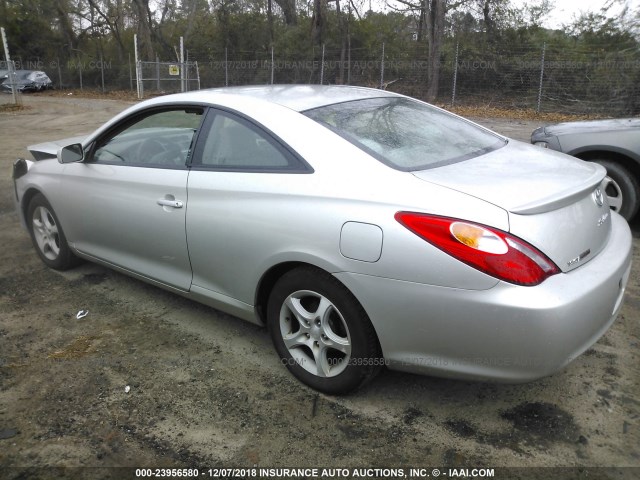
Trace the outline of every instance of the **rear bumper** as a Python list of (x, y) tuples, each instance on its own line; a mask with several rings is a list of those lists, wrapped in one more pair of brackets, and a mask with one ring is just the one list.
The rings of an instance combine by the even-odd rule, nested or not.
[(619, 313), (631, 266), (632, 239), (628, 225), (618, 214), (612, 214), (612, 232), (607, 246), (593, 259), (578, 269), (553, 276), (536, 287), (522, 287), (501, 282), (489, 290), (475, 291), (447, 288), (350, 273), (335, 274), (363, 304), (378, 334), (386, 363), (390, 368), (447, 377), (514, 382), (530, 381), (553, 373), (566, 365), (596, 342), (609, 328)]

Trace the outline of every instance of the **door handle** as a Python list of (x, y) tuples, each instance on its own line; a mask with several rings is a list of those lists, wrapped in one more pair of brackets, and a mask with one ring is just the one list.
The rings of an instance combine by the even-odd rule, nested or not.
[(178, 200), (171, 200), (163, 198), (157, 200), (157, 204), (164, 207), (181, 208), (183, 207), (183, 202)]

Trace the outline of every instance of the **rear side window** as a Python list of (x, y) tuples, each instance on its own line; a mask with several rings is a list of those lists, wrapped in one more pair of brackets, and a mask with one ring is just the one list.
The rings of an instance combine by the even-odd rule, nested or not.
[(218, 110), (212, 110), (207, 116), (198, 139), (192, 166), (198, 169), (244, 172), (303, 173), (309, 173), (313, 171), (300, 159), (275, 138), (261, 127), (234, 113)]
[(505, 139), (459, 118), (421, 102), (406, 98), (385, 97), (359, 100), (330, 105), (306, 111), (305, 115), (329, 128), (341, 136), (384, 163), (394, 168), (407, 171), (420, 170), (458, 162), (481, 155), (505, 145)]
[(253, 128), (245, 124), (238, 119), (224, 114), (217, 114), (214, 119), (205, 144), (202, 159), (202, 165), (225, 168), (283, 168), (289, 166), (288, 158), (275, 145)]

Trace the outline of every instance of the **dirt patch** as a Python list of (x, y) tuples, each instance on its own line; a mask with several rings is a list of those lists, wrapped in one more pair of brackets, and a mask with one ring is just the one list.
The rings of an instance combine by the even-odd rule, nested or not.
[[(368, 387), (346, 398), (321, 395), (296, 382), (279, 362), (265, 330), (98, 266), (86, 264), (64, 274), (51, 271), (42, 265), (12, 210), (11, 161), (26, 154), (25, 145), (89, 132), (131, 103), (119, 101), (48, 96), (25, 96), (26, 111), (0, 114), (0, 131), (4, 154), (0, 160), (0, 324), (0, 462), (3, 478), (72, 478), (76, 472), (65, 467), (191, 467), (352, 467), (518, 466), (640, 466), (640, 388), (638, 374), (640, 343), (640, 261), (636, 247), (627, 301), (617, 322), (600, 342), (561, 373), (526, 385), (499, 385), (445, 380), (386, 371)], [(525, 139), (537, 123), (521, 120), (487, 119), (483, 121), (504, 134)], [(97, 469), (91, 478), (108, 477), (112, 472)], [(80, 309), (90, 311), (86, 317), (76, 318)]]
[(585, 115), (567, 114), (559, 112), (538, 112), (534, 110), (526, 109), (511, 109), (483, 106), (456, 106), (452, 107), (444, 106), (442, 107), (464, 117), (488, 118), (509, 123), (516, 121), (528, 121), (546, 123), (546, 124), (553, 123), (583, 120), (590, 120), (602, 118), (607, 118), (601, 115)]
[(555, 405), (543, 402), (526, 402), (501, 413), (501, 417), (512, 422), (516, 430), (530, 438), (536, 438), (539, 442), (544, 444), (556, 441), (562, 441), (575, 442), (579, 437), (578, 428), (572, 416)]
[(15, 113), (22, 112), (29, 109), (29, 107), (25, 107), (24, 105), (18, 105), (11, 103), (0, 104), (0, 113)]
[(47, 358), (56, 360), (73, 359), (81, 358), (89, 354), (94, 342), (99, 337), (82, 335), (75, 339), (68, 345), (63, 348), (50, 353)]

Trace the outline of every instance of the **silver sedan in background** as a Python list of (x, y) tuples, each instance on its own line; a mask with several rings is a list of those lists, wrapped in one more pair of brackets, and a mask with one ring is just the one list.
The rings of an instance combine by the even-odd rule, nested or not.
[(532, 132), (531, 143), (543, 147), (566, 153), (581, 159), (598, 163), (606, 168), (608, 176), (604, 187), (611, 209), (619, 213), (629, 221), (634, 218), (640, 207), (640, 118), (615, 119), (568, 122), (541, 127)]
[(35, 161), (19, 159), (14, 163), (15, 205), (41, 259), (53, 269), (67, 269), (82, 259), (96, 262), (266, 327), (284, 364), (301, 382), (327, 393), (345, 393), (369, 382), (382, 367), (450, 377), (513, 382), (531, 381), (559, 370), (592, 345), (609, 328), (620, 310), (631, 263), (631, 234), (625, 221), (610, 209), (602, 190), (606, 172), (601, 166), (504, 138), (475, 124), (417, 100), (382, 90), (332, 86), (270, 86), (229, 88), (164, 96), (134, 105), (85, 138), (30, 146)]
[(44, 71), (23, 70), (16, 70), (12, 79), (8, 70), (2, 70), (0, 73), (0, 89), (6, 93), (11, 93), (13, 85), (19, 92), (35, 92), (54, 88), (53, 87), (53, 83)]

